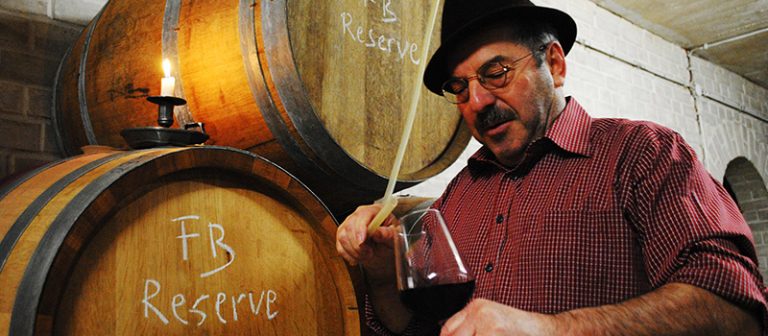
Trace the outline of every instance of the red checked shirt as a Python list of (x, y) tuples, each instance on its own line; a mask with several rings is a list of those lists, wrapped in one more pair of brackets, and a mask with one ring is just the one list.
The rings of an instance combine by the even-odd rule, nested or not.
[[(686, 283), (706, 289), (738, 305), (761, 313), (766, 326), (766, 289), (757, 268), (757, 260), (750, 229), (724, 188), (707, 173), (691, 149), (677, 133), (651, 122), (591, 118), (574, 99), (569, 99), (567, 106), (543, 138), (529, 146), (523, 163), (514, 169), (503, 167), (485, 146), (477, 152), (433, 206), (442, 211), (462, 258), (476, 277), (475, 298), (484, 298), (528, 311), (552, 314), (573, 309), (617, 303), (646, 293), (669, 283)], [(387, 335), (374, 318), (369, 316), (369, 326)], [(416, 317), (408, 330), (425, 330)]]

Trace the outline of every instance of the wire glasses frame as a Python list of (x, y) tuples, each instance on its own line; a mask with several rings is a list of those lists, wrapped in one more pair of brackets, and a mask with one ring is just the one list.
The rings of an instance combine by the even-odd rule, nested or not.
[(469, 98), (468, 88), (470, 80), (477, 78), (478, 81), (485, 89), (492, 90), (504, 87), (509, 83), (509, 79), (508, 73), (515, 69), (514, 65), (539, 52), (544, 52), (549, 44), (544, 44), (536, 50), (514, 60), (506, 64), (498, 61), (490, 62), (485, 64), (479, 68), (475, 75), (470, 76), (463, 78), (452, 78), (446, 81), (442, 86), (442, 93), (446, 100), (454, 104), (459, 104), (467, 102)]

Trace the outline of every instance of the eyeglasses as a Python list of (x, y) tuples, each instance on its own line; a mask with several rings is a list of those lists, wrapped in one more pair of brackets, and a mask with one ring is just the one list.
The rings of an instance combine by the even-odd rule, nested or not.
[(446, 81), (442, 86), (443, 97), (451, 103), (456, 104), (466, 103), (469, 99), (469, 92), (468, 88), (470, 80), (476, 78), (481, 85), (488, 90), (492, 90), (504, 87), (509, 83), (509, 79), (508, 73), (513, 70), (515, 65), (531, 56), (537, 52), (542, 52), (546, 50), (547, 46), (546, 44), (540, 47), (535, 51), (514, 60), (506, 64), (499, 61), (488, 62), (478, 69), (475, 75), (463, 78), (452, 78)]

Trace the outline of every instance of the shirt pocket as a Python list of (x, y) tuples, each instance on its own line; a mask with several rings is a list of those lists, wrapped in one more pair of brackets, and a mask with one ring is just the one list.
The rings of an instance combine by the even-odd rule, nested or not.
[(583, 306), (593, 306), (616, 301), (625, 298), (637, 290), (637, 270), (643, 268), (638, 263), (638, 251), (632, 231), (624, 220), (620, 211), (608, 210), (595, 211), (568, 210), (548, 213), (542, 216), (539, 225), (534, 224), (527, 234), (523, 244), (530, 247), (522, 251), (522, 266), (533, 273), (532, 286), (539, 297), (555, 305), (564, 305), (562, 309), (571, 309)]

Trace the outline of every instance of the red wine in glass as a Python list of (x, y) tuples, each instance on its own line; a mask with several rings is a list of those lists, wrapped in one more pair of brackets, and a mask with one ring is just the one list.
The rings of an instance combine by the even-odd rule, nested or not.
[(395, 239), (395, 254), (398, 285), (401, 301), (417, 315), (423, 319), (438, 322), (449, 318), (464, 307), (472, 296), (475, 286), (474, 278), (464, 265), (441, 215), (436, 209), (414, 211), (400, 218), (400, 227)]
[(416, 314), (428, 320), (435, 321), (439, 321), (446, 320), (459, 311), (464, 308), (469, 301), (473, 293), (475, 285), (474, 280), (462, 283), (448, 284), (413, 288), (400, 291), (400, 298), (403, 303)]

